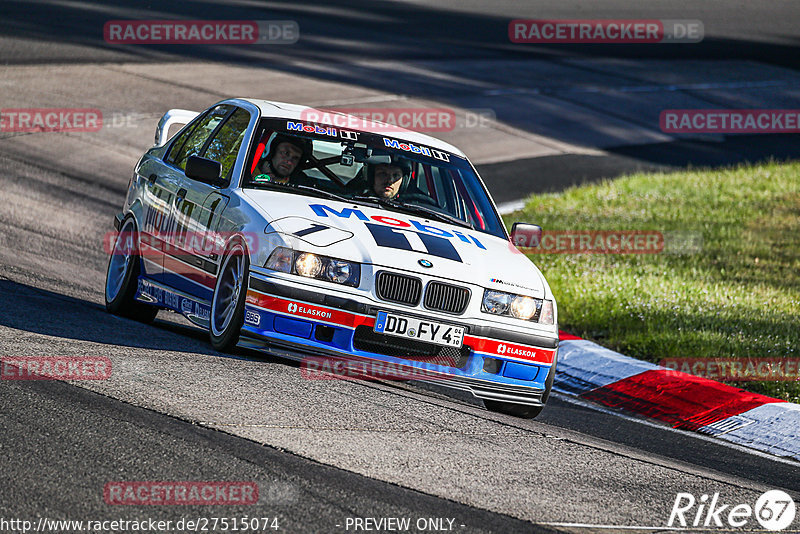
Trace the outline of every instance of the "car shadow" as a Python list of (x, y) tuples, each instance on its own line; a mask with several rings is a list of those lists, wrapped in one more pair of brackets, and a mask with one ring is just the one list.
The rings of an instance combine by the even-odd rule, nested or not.
[(101, 305), (85, 300), (19, 283), (6, 279), (0, 279), (0, 325), (20, 331), (20, 339), (28, 333), (69, 340), (75, 340), (126, 347), (209, 355), (224, 358), (243, 358), (285, 363), (286, 361), (263, 352), (239, 348), (232, 355), (216, 351), (209, 345), (207, 331), (189, 324), (180, 324), (184, 320), (179, 315), (164, 311), (159, 312), (159, 318), (150, 325), (108, 314)]

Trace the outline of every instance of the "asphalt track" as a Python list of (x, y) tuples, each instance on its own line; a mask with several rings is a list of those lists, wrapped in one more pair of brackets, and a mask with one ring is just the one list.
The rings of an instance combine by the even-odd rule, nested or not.
[[(678, 46), (638, 49), (600, 47), (519, 50), (490, 35), (513, 17), (609, 18), (613, 17), (704, 18), (710, 38), (691, 53), (712, 61), (735, 58), (795, 69), (797, 5), (706, 2), (697, 14), (690, 3), (651, 3), (663, 11), (642, 13), (618, 3), (597, 4), (590, 14), (569, 3), (527, 5), (428, 2), (424, 5), (376, 2), (357, 9), (343, 2), (251, 4), (220, 9), (205, 3), (163, 3), (154, 12), (138, 5), (87, 4), (4, 2), (1, 32), (3, 107), (79, 106), (81, 102), (142, 115), (132, 127), (110, 128), (98, 134), (0, 134), (0, 345), (4, 356), (106, 356), (113, 362), (110, 380), (81, 383), (0, 381), (0, 518), (85, 520), (240, 516), (277, 517), (284, 532), (346, 532), (347, 518), (450, 518), (459, 532), (561, 532), (658, 531), (665, 527), (677, 493), (720, 494), (724, 504), (752, 503), (768, 488), (800, 495), (799, 466), (556, 397), (535, 422), (490, 413), (474, 402), (405, 384), (305, 381), (294, 364), (246, 350), (232, 357), (212, 351), (203, 332), (164, 312), (152, 327), (107, 315), (101, 305), (107, 256), (99, 245), (122, 201), (131, 166), (150, 140), (157, 115), (166, 104), (198, 109), (229, 94), (204, 78), (216, 72), (207, 62), (224, 61), (236, 91), (253, 90), (245, 73), (268, 66), (274, 91), (318, 101), (335, 90), (338, 98), (367, 99), (389, 82), (335, 65), (359, 60), (382, 61), (518, 59), (528, 55), (556, 65), (566, 57), (599, 58), (682, 59), (689, 50)], [(310, 38), (289, 49), (121, 48), (98, 43), (98, 29), (108, 19), (190, 17), (200, 19), (258, 18), (259, 9), (268, 19), (296, 18)], [(593, 180), (638, 167), (684, 165), (705, 151), (714, 164), (772, 156), (797, 157), (795, 136), (716, 141), (686, 140), (623, 146), (601, 154), (569, 154), (489, 163), (499, 176), (517, 176), (536, 167)], [(122, 507), (105, 504), (102, 493), (105, 483), (126, 480), (247, 480), (260, 485), (259, 504), (239, 507)], [(519, 184), (492, 191), (498, 199), (511, 200)], [(566, 183), (555, 179), (536, 183), (538, 189), (558, 189)], [(429, 84), (417, 97), (436, 100), (437, 88)], [(164, 82), (170, 69), (180, 79)], [(309, 82), (298, 88), (297, 76)]]

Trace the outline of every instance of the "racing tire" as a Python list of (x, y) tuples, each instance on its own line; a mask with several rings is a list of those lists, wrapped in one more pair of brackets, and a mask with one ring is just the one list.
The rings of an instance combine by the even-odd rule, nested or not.
[(486, 408), (491, 411), (526, 419), (532, 419), (538, 416), (544, 408), (550, 395), (553, 386), (557, 363), (557, 352), (545, 382), (545, 390), (542, 396), (542, 406), (535, 406), (513, 403), (508, 403), (499, 401), (483, 400)]
[(244, 311), (249, 275), (249, 257), (243, 244), (237, 240), (230, 245), (223, 256), (212, 299), (212, 305), (209, 326), (210, 340), (213, 347), (222, 352), (231, 352), (235, 347), (239, 339), (244, 317)]
[(106, 310), (110, 313), (145, 323), (152, 323), (158, 312), (157, 307), (140, 302), (135, 299), (141, 265), (141, 258), (139, 252), (136, 225), (132, 216), (124, 220), (114, 243), (108, 265), (105, 289), (105, 300)]

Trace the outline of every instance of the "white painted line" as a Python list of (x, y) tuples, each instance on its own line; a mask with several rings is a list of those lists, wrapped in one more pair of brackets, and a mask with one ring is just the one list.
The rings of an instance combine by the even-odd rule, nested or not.
[[(570, 88), (567, 93), (647, 92), (667, 92), (732, 89), (771, 88), (776, 87), (797, 85), (796, 80), (767, 80), (755, 82), (734, 82), (700, 83), (653, 85), (627, 86), (598, 86), (576, 87)], [(547, 88), (542, 89), (517, 87), (496, 88), (482, 91), (483, 96), (525, 95), (556, 94), (554, 90)]]
[[(604, 525), (580, 523), (543, 522), (545, 523), (536, 523), (539, 525), (546, 526), (570, 528), (583, 528), (592, 529), (615, 530), (630, 530), (653, 531), (688, 531), (688, 528), (657, 526), (642, 526), (620, 525)], [(693, 527), (692, 532), (705, 531), (711, 531), (712, 529), (695, 529)], [(721, 529), (713, 529), (713, 530), (719, 531)]]
[[(797, 81), (781, 80), (768, 80), (757, 82), (739, 82), (705, 83), (679, 84), (667, 85), (635, 86), (625, 86), (613, 88), (613, 91), (624, 92), (656, 92), (667, 91), (671, 92), (682, 91), (714, 90), (725, 89), (737, 89), (768, 88), (784, 86), (793, 86), (797, 85)], [(587, 88), (581, 92), (604, 92), (608, 89), (598, 88)]]
[[(704, 532), (746, 532), (749, 534), (762, 533), (773, 534), (775, 531), (762, 529), (750, 529), (746, 530), (738, 529), (713, 528), (691, 527), (645, 526), (609, 525), (587, 524), (579, 523), (543, 522), (545, 523), (536, 523), (537, 525), (568, 528), (581, 528), (603, 530), (662, 531), (691, 532), (691, 533)], [(800, 532), (797, 530), (782, 530), (781, 534), (788, 534)]]
[(355, 97), (346, 99), (330, 100), (312, 104), (311, 107), (317, 107), (340, 106), (359, 104), (386, 102), (395, 102), (409, 99), (406, 95), (394, 94), (386, 94), (382, 95)]

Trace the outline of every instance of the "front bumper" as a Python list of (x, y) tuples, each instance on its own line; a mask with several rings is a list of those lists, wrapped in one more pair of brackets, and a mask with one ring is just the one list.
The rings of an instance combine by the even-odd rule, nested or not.
[[(408, 316), (418, 315), (387, 303), (337, 295), (314, 288), (307, 289), (251, 271), (246, 303), (241, 345), (257, 348), (268, 348), (272, 353), (302, 362), (312, 357), (344, 359), (358, 365), (364, 362), (381, 362), (388, 366), (402, 365), (404, 369), (413, 369), (413, 379), (471, 392), (477, 398), (539, 406), (545, 390), (545, 380), (556, 355), (559, 340), (536, 335), (528, 335), (450, 318), (442, 321), (464, 326), (466, 330), (462, 349), (434, 346), (372, 332), (377, 312), (381, 310)], [(428, 345), (431, 354), (422, 354), (417, 350), (420, 345)], [(402, 351), (405, 342), (410, 343), (408, 352)]]

